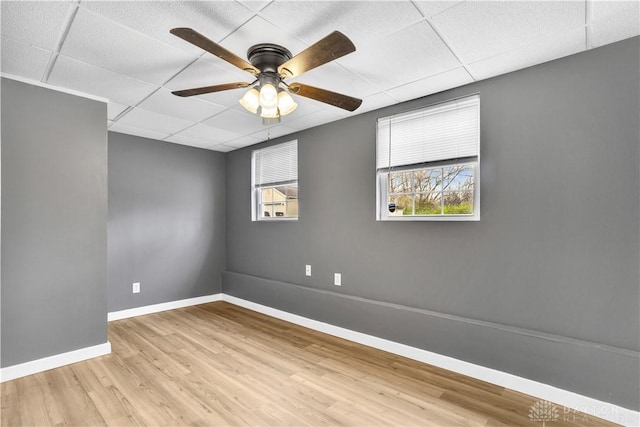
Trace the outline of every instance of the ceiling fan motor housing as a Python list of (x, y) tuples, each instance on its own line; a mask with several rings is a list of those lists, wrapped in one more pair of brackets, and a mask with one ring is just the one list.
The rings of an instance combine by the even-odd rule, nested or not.
[(262, 43), (250, 47), (247, 52), (247, 57), (252, 65), (259, 69), (261, 72), (272, 73), (277, 73), (280, 65), (292, 58), (291, 52), (287, 49), (279, 45), (270, 43)]

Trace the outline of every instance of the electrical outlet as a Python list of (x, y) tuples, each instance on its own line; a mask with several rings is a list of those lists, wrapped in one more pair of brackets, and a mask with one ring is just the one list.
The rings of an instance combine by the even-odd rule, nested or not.
[(138, 282), (136, 282), (132, 284), (132, 293), (140, 293), (140, 283)]
[(306, 276), (311, 276), (311, 265), (307, 265), (306, 264), (305, 271)]
[(334, 285), (339, 286), (341, 286), (341, 274), (339, 273), (335, 273), (334, 276)]

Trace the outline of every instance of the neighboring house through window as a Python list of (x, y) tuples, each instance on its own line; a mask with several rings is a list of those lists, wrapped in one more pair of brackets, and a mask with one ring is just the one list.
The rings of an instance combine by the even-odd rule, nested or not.
[(252, 151), (252, 220), (289, 220), (298, 218), (298, 177), (297, 154), (297, 140), (295, 140)]
[(480, 120), (479, 95), (473, 95), (401, 114), (378, 119), (377, 128), (377, 220), (480, 220), (479, 160), (480, 156)]

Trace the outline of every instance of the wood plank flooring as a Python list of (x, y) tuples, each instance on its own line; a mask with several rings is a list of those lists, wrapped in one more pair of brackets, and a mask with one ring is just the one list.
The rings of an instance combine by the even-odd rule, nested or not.
[[(542, 426), (528, 417), (537, 399), (487, 383), (307, 329), (222, 302), (216, 302), (109, 323), (109, 339), (112, 345), (112, 354), (7, 382), (1, 385), (1, 426), (61, 425), (88, 426), (108, 425), (113, 426), (145, 425), (150, 426), (343, 426)], [(615, 425), (584, 414), (565, 415), (562, 407), (557, 406), (558, 419), (547, 423), (548, 427), (571, 426), (610, 426)]]

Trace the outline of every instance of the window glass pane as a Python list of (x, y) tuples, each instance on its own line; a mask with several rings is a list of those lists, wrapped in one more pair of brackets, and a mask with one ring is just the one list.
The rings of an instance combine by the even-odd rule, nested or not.
[(444, 190), (466, 190), (468, 191), (473, 190), (474, 177), (473, 179), (473, 165), (460, 165), (448, 166), (443, 168), (444, 184)]
[(262, 218), (266, 218), (273, 217), (273, 207), (271, 203), (260, 204), (260, 214)]
[(274, 203), (273, 209), (274, 211), (274, 215), (277, 217), (284, 217), (286, 212), (286, 205), (283, 201), (282, 203)]
[(259, 190), (261, 194), (260, 195), (260, 199), (262, 203), (271, 203), (272, 201), (272, 192), (273, 192), (271, 188), (262, 188), (264, 189)]
[(395, 203), (395, 212), (389, 212), (388, 214), (391, 216), (413, 215), (412, 198), (410, 194), (405, 194), (403, 195), (390, 195), (388, 203)]
[(435, 193), (429, 193), (417, 194), (415, 198), (415, 215), (441, 215), (442, 211), (441, 202), (442, 204), (440, 191)]
[(444, 214), (449, 215), (469, 215), (473, 214), (473, 191), (457, 191), (453, 192), (446, 192), (444, 196)]
[(293, 200), (287, 203), (286, 217), (298, 217), (298, 202), (297, 200)]
[(442, 178), (442, 168), (436, 168), (434, 169), (427, 169), (419, 170), (414, 172), (414, 191), (424, 193), (426, 192), (439, 191), (441, 190)]
[(298, 217), (298, 189), (297, 184), (294, 185), (289, 185), (285, 186), (284, 193), (286, 201), (286, 205), (285, 212), (284, 216), (289, 217)]
[(407, 172), (391, 172), (389, 175), (389, 193), (406, 193), (411, 191), (412, 185), (412, 172), (411, 171)]
[(259, 214), (262, 218), (269, 217), (273, 217), (272, 198), (272, 194), (273, 192), (271, 188), (264, 188), (259, 190), (260, 204)]

